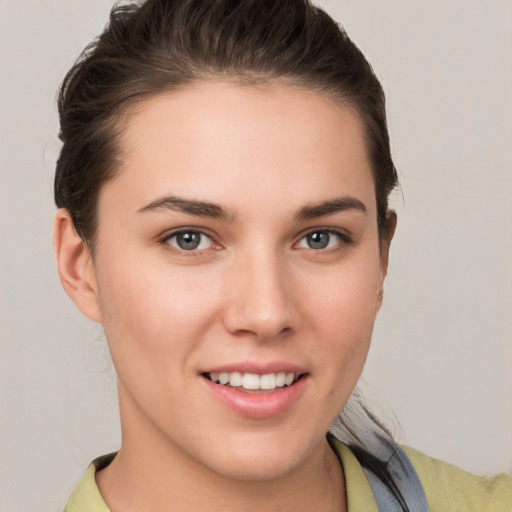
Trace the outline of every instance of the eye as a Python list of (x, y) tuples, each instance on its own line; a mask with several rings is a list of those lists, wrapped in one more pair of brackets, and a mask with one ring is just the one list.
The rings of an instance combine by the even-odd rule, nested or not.
[(325, 230), (319, 230), (313, 231), (304, 236), (297, 244), (297, 248), (303, 248), (317, 250), (330, 249), (338, 246), (344, 242), (348, 242), (348, 237), (334, 231), (323, 229)]
[(188, 252), (208, 249), (213, 247), (214, 243), (210, 237), (199, 231), (187, 230), (173, 233), (164, 240), (164, 242), (181, 251), (186, 251)]

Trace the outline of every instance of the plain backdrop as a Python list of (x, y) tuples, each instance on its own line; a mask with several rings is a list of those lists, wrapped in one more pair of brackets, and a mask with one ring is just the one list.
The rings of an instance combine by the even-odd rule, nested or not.
[[(404, 191), (393, 198), (399, 217), (382, 311), (377, 323), (362, 386), (370, 404), (395, 427), (399, 440), (480, 475), (512, 471), (512, 82), (512, 2), (508, 0), (384, 0), (324, 0), (323, 5), (338, 18), (371, 61), (386, 90), (392, 146)], [(101, 30), (113, 1), (109, 0), (0, 0), (0, 242), (1, 246), (0, 321), (0, 510), (9, 512), (61, 510), (92, 457), (117, 449), (120, 437), (114, 375), (100, 327), (83, 319), (59, 286), (51, 244), (53, 214), (52, 179), (59, 147), (54, 97), (58, 84), (82, 48)]]

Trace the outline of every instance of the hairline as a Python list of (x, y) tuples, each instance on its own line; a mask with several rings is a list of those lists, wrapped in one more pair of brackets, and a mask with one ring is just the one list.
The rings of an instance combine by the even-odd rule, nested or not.
[[(243, 71), (223, 72), (208, 71), (188, 79), (184, 79), (181, 83), (159, 87), (126, 98), (113, 108), (111, 114), (103, 120), (103, 126), (109, 126), (112, 134), (111, 142), (113, 151), (109, 171), (98, 184), (96, 199), (92, 219), (92, 232), (88, 240), (81, 236), (93, 256), (99, 230), (98, 213), (98, 200), (104, 185), (115, 179), (121, 170), (121, 166), (129, 154), (123, 155), (121, 151), (123, 135), (127, 126), (132, 118), (138, 114), (147, 102), (154, 98), (181, 92), (201, 84), (215, 83), (220, 84), (231, 84), (237, 87), (250, 87), (263, 90), (272, 86), (280, 86), (322, 96), (332, 108), (340, 111), (351, 112), (360, 124), (372, 173), (375, 197), (378, 203), (376, 173), (370, 152), (371, 138), (368, 133), (368, 127), (364, 114), (354, 100), (331, 87), (319, 85), (298, 75), (286, 74), (260, 73)], [(384, 242), (380, 227), (378, 231), (381, 246)], [(379, 215), (377, 210), (377, 222), (379, 222)]]

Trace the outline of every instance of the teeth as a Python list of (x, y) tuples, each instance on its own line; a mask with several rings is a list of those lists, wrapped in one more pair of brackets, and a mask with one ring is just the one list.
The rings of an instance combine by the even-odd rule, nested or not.
[(293, 383), (294, 379), (294, 374), (292, 373), (286, 373), (285, 380), (285, 384), (287, 385), (291, 385)]
[(239, 387), (243, 385), (242, 373), (238, 372), (232, 372), (228, 374), (229, 376), (229, 385), (233, 387)]
[(280, 372), (276, 374), (276, 385), (277, 387), (281, 387), (285, 385), (286, 373), (284, 372)]
[(255, 374), (248, 373), (244, 373), (243, 375), (242, 382), (242, 387), (245, 389), (255, 390), (260, 389), (260, 382), (261, 380), (259, 375)]
[(276, 385), (276, 374), (266, 374), (261, 376), (260, 381), (260, 388), (266, 390), (270, 390), (275, 389)]
[(298, 375), (292, 373), (280, 372), (261, 375), (251, 373), (231, 372), (212, 372), (208, 375), (213, 382), (234, 387), (241, 387), (248, 390), (273, 390), (273, 389), (291, 385), (298, 379)]

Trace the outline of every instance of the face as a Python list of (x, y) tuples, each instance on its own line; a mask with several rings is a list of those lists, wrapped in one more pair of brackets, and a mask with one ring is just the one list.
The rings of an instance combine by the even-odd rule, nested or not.
[(161, 448), (216, 473), (238, 478), (270, 478), (295, 470), (312, 457), (324, 441), (326, 432), (354, 388), (367, 354), (386, 267), (379, 246), (374, 185), (359, 118), (352, 112), (315, 93), (275, 84), (259, 88), (222, 83), (207, 83), (148, 99), (132, 111), (121, 141), (122, 162), (119, 174), (102, 188), (97, 209), (99, 226), (94, 265), (101, 318), (118, 375), (124, 447), (142, 443)]

